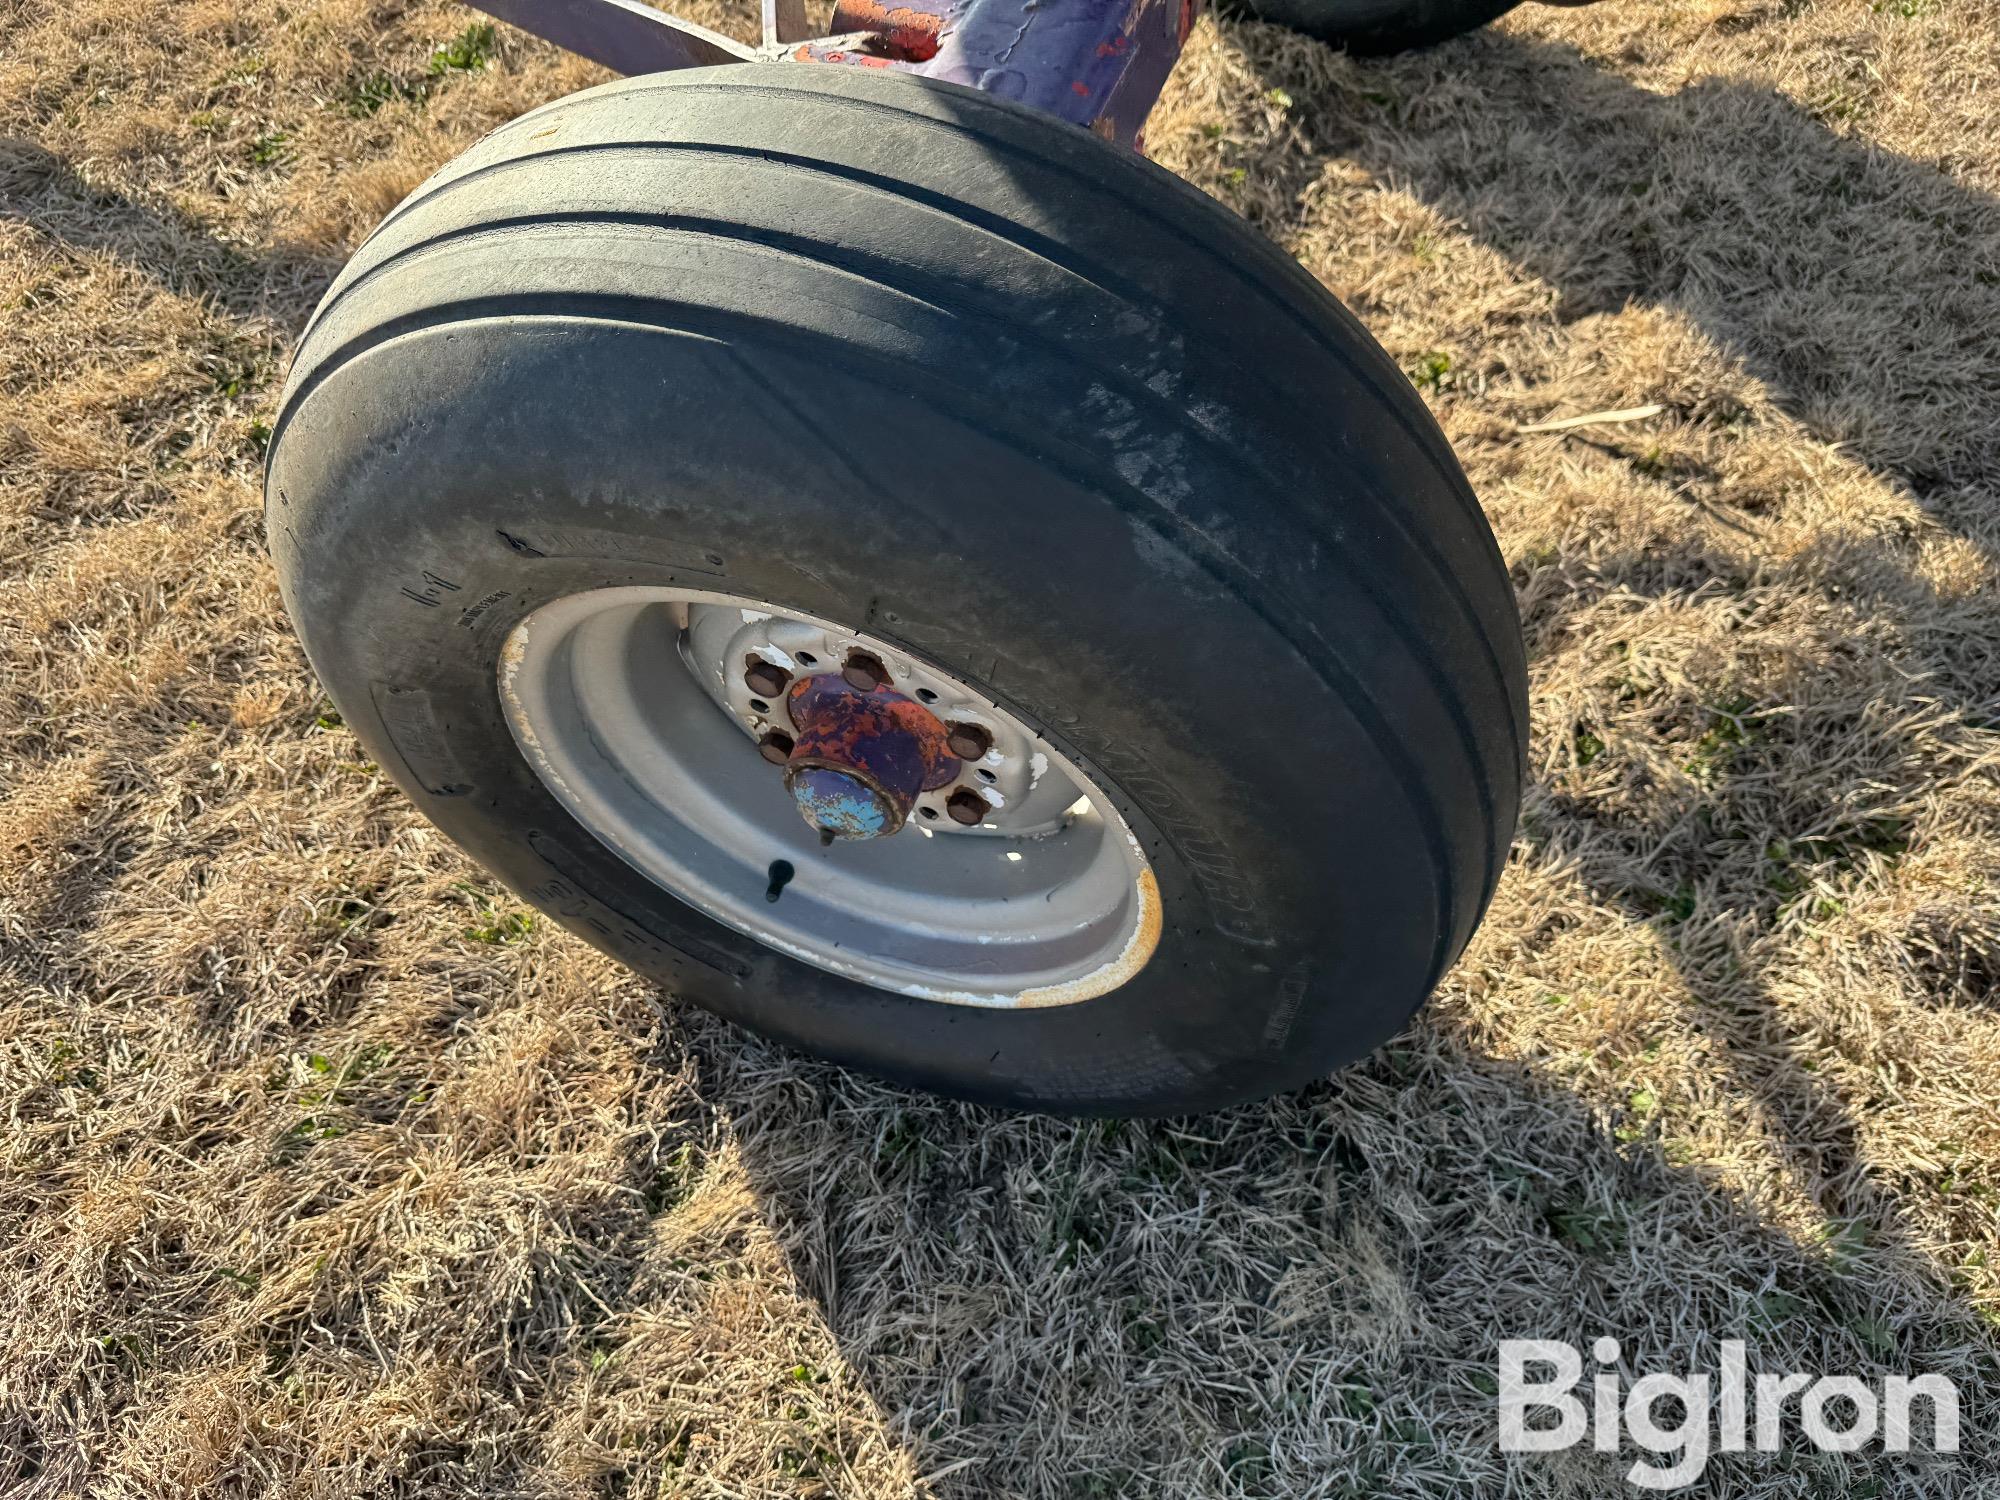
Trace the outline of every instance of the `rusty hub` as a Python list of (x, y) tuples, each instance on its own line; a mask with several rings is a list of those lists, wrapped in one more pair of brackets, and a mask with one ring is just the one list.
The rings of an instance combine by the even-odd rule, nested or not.
[[(1038, 1007), (1086, 1001), (1120, 987), (1145, 964), (1161, 929), (1159, 893), (1143, 848), (1101, 789), (1002, 707), (940, 670), (836, 623), (788, 614), (755, 598), (662, 587), (614, 586), (553, 599), (515, 627), (502, 650), (496, 688), (516, 743), (546, 790), (589, 834), (670, 895), (754, 941), (860, 985), (959, 1006)], [(993, 736), (983, 758), (971, 765), (951, 752), (949, 726), (970, 723)], [(745, 680), (753, 658), (791, 673), (785, 692), (766, 698)], [(853, 655), (871, 657), (888, 671), (865, 691), (844, 680)], [(905, 819), (921, 826), (882, 840)]]
[(857, 660), (880, 665), (856, 652), (840, 677), (827, 674), (800, 679), (789, 690), (788, 705), (798, 736), (785, 763), (784, 779), (803, 817), (829, 842), (894, 835), (907, 820), (919, 794), (948, 784), (959, 770), (942, 723), (923, 705), (886, 687), (887, 672), (881, 672), (867, 689), (856, 686)]

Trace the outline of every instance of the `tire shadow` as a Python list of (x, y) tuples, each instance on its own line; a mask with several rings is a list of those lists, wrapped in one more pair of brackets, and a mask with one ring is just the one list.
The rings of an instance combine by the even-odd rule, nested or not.
[[(951, 1493), (1029, 1495), (1539, 1492), (1602, 1495), (1624, 1468), (1589, 1454), (1512, 1468), (1494, 1454), (1490, 1373), (1500, 1337), (1619, 1338), (1628, 1372), (1714, 1367), (1717, 1340), (1747, 1338), (1754, 1367), (1880, 1375), (1938, 1369), (1961, 1383), (1967, 1453), (1906, 1462), (1878, 1452), (1716, 1459), (1700, 1493), (1960, 1493), (1984, 1474), (1995, 1334), (1905, 1222), (1902, 1179), (1870, 1159), (1859, 1104), (1820, 1068), (1824, 1044), (1782, 999), (1790, 956), (1778, 930), (1821, 885), (1907, 853), (1907, 829), (1854, 810), (1859, 769), (1796, 805), (1778, 839), (1693, 818), (1663, 825), (1538, 777), (1517, 862), (1580, 880), (1590, 904), (1656, 936), (1665, 971), (1721, 1068), (1719, 1092), (1760, 1125), (1826, 1229), (1802, 1240), (1703, 1167), (1673, 1164), (1639, 1120), (1602, 1117), (1560, 1074), (1495, 1059), (1461, 1011), (1435, 1009), (1380, 1056), (1301, 1096), (1205, 1120), (1125, 1125), (1025, 1121), (909, 1097), (808, 1065), (790, 1099), (731, 1084), (724, 1058), (710, 1096), (742, 1103), (730, 1129), (794, 1270), (887, 1419)], [(1563, 322), (1648, 303), (1685, 314), (1818, 440), (1842, 449), (1991, 558), (1993, 477), (2000, 468), (2000, 373), (1989, 344), (2000, 317), (2000, 204), (1919, 163), (1842, 138), (1780, 93), (1711, 81), (1663, 97), (1597, 71), (1570, 49), (1495, 33), (1434, 53), (1363, 66), (1249, 25), (1231, 31), (1261, 85), (1291, 98), (1294, 131), (1241, 161), (1266, 177), (1260, 228), (1293, 243), (1320, 175), (1342, 162), (1397, 183), (1554, 291)], [(1894, 758), (1906, 708), (1937, 708), (1970, 732), (1999, 722), (1989, 652), (1896, 539), (1832, 540), (1799, 565), (1829, 604), (1888, 616), (1887, 636), (1937, 667), (1852, 734), (1873, 756)], [(1658, 709), (1714, 721), (1706, 797), (1720, 810), (1749, 797), (1812, 747), (1748, 705), (1711, 702), (1685, 684)], [(1698, 536), (1591, 562), (1586, 587), (1530, 610), (1530, 635), (1549, 642), (1597, 596), (1672, 599), (1728, 578)], [(1804, 197), (1824, 207), (1807, 227), (1784, 209)]]
[[(1557, 293), (1556, 316), (1568, 322), (1642, 303), (1678, 311), (1769, 389), (1779, 407), (1821, 441), (1843, 449), (1993, 561), (1995, 484), (2000, 478), (2000, 365), (1991, 358), (2000, 321), (2000, 202), (1930, 166), (1836, 133), (1819, 117), (1771, 88), (1712, 79), (1659, 95), (1597, 68), (1569, 48), (1493, 31), (1452, 50), (1344, 71), (1355, 86), (1300, 92), (1302, 125), (1316, 155), (1349, 157), (1377, 179), (1394, 181)], [(1822, 1039), (1788, 1031), (1774, 930), (1807, 888), (1873, 859), (1891, 863), (1909, 850), (1905, 822), (1866, 816), (1865, 772), (1780, 810), (1787, 824), (1727, 823), (1752, 801), (1757, 779), (1796, 772), (1805, 749), (1795, 715), (1748, 727), (1740, 712), (1717, 728), (1706, 807), (1666, 828), (1539, 788), (1529, 812), (1604, 902), (1660, 927), (1664, 948), (1697, 1004), (1750, 1036), (1720, 1049), (1743, 1096), (1759, 1099), (1828, 1217), (1899, 1239), (1895, 1192), (1858, 1147), (1859, 1122), (1813, 1057)], [(1829, 539), (1786, 565), (1829, 605), (1882, 619), (1925, 677), (1896, 696), (1887, 719), (1940, 709), (1974, 731), (2000, 722), (2000, 684), (1978, 612), (1936, 593), (1906, 536)], [(1646, 594), (1674, 574), (1686, 594), (1725, 571), (1694, 534), (1678, 544), (1593, 564), (1594, 586)], [(1993, 955), (1958, 941), (1959, 990), (1972, 995), (1992, 973)], [(1884, 741), (1874, 763), (1893, 763), (1899, 734), (1855, 723), (1855, 735)], [(1762, 879), (1747, 877), (1739, 843), (1753, 834), (1763, 845)], [(1690, 701), (1662, 711), (1715, 715), (1719, 705)], [(1271, 37), (1242, 38), (1253, 57)], [(1834, 99), (1834, 118), (1859, 107)], [(1688, 488), (1720, 487), (1697, 473)]]
[[(1500, 1338), (1619, 1339), (1626, 1373), (1715, 1367), (1721, 1339), (1747, 1339), (1754, 1369), (1882, 1374), (1935, 1369), (1960, 1383), (1966, 1436), (1964, 1453), (1816, 1455), (1799, 1444), (1772, 1458), (1716, 1456), (1696, 1494), (1735, 1495), (1783, 1474), (1786, 1494), (1963, 1492), (1994, 1459), (1983, 1448), (1995, 1344), (1973, 1314), (1891, 1244), (1801, 1243), (1699, 1169), (1668, 1166), (1654, 1142), (1620, 1135), (1551, 1078), (1480, 1054), (1452, 1024), (1426, 1021), (1368, 1062), (1296, 1096), (1197, 1120), (1070, 1123), (1022, 1118), (900, 1093), (814, 1063), (797, 1064), (779, 1089), (760, 1044), (720, 1046), (706, 1057), (703, 1093), (728, 1111), (728, 1130), (801, 1291), (816, 1304), (848, 1368), (938, 1494), (1030, 1496), (1411, 1494), (1606, 1494), (1639, 1454), (1504, 1457), (1496, 1451), (1495, 1362)], [(1891, 1328), (1870, 1369), (1853, 1358), (1855, 1328)]]
[[(1992, 359), (1992, 329), (2000, 325), (2000, 202), (1928, 165), (1841, 135), (1784, 94), (1758, 85), (1711, 79), (1660, 95), (1597, 68), (1571, 48), (1493, 30), (1431, 52), (1360, 64), (1266, 26), (1237, 25), (1225, 36), (1258, 85), (1287, 100), (1287, 126), (1238, 158), (1261, 188), (1244, 196), (1250, 218), (1281, 242), (1311, 238), (1320, 182), (1350, 166), (1405, 191), (1554, 292), (1553, 317), (1564, 324), (1645, 305), (1686, 316), (1813, 436), (1858, 461), (1968, 543), (1989, 573), (1997, 552), (1994, 499), (2000, 491), (2000, 363)], [(1742, 1096), (1759, 1100), (1827, 1215), (1898, 1237), (1894, 1193), (1862, 1159), (1855, 1119), (1810, 1056), (1820, 1039), (1786, 1031), (1772, 932), (1805, 887), (1908, 852), (1906, 820), (1869, 816), (1866, 771), (1777, 809), (1781, 826), (1722, 825), (1808, 749), (1780, 718), (1747, 732), (1742, 714), (1797, 705), (1704, 703), (1684, 690), (1658, 714), (1713, 719), (1706, 808), (1661, 824), (1543, 785), (1531, 788), (1525, 818), (1541, 857), (1575, 865), (1597, 901), (1657, 927), (1682, 983), (1724, 1025), (1752, 1030), (1751, 1046), (1722, 1047)], [(1912, 536), (1881, 529), (1830, 536), (1780, 565), (1819, 604), (1887, 625), (1880, 634), (1920, 675), (1894, 692), (1888, 718), (1943, 712), (1968, 736), (2000, 723), (1990, 611), (1938, 593)], [(1741, 595), (1768, 558), (1722, 558), (1696, 523), (1624, 556), (1590, 560), (1527, 611), (1530, 640), (1550, 650), (1590, 601), (1621, 590), (1635, 600), (1690, 599), (1705, 586)], [(1972, 996), (1995, 979), (1994, 952), (1964, 928), (1912, 935), (1912, 964), (1955, 992)], [(1733, 512), (1723, 476), (1699, 469), (1671, 474), (1700, 506), (1754, 538), (1763, 522)], [(1661, 461), (1640, 436), (1609, 429), (1570, 440), (1637, 469)], [(1854, 733), (1893, 763), (1897, 732), (1857, 723)], [(1698, 406), (1668, 414), (1695, 423), (1736, 419)], [(1600, 725), (1555, 726), (1595, 742)], [(1860, 108), (1845, 98), (1825, 107), (1836, 118)], [(1535, 565), (1515, 572), (1526, 596)]]

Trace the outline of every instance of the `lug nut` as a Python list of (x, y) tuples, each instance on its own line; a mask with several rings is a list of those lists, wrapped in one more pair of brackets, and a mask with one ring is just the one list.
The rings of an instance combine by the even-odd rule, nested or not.
[(772, 765), (782, 765), (786, 763), (793, 751), (795, 742), (791, 735), (773, 730), (763, 735), (758, 742), (761, 756)]
[(865, 652), (855, 651), (848, 655), (842, 674), (843, 678), (851, 687), (864, 692), (871, 691), (889, 681), (890, 675), (883, 663), (876, 657)]
[(771, 699), (780, 696), (791, 679), (791, 674), (775, 664), (754, 656), (748, 659), (744, 676), (744, 683), (760, 698)]
[(984, 820), (989, 811), (988, 803), (976, 792), (968, 788), (960, 788), (952, 793), (947, 800), (947, 813), (953, 821), (965, 826), (976, 826)]
[(992, 745), (992, 734), (982, 726), (968, 722), (957, 722), (947, 726), (949, 750), (959, 759), (970, 762), (983, 758)]

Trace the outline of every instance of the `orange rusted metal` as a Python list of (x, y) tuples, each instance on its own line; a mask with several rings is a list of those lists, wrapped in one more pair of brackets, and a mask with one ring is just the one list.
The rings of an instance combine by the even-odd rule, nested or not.
[(946, 20), (945, 12), (908, 5), (888, 5), (879, 0), (840, 0), (833, 13), (831, 29), (834, 34), (866, 32), (879, 39), (883, 50), (894, 59), (909, 62), (927, 62), (937, 54)]

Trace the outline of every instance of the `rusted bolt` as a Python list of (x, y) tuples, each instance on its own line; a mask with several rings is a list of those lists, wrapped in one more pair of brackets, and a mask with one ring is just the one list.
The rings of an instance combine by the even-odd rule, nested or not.
[(747, 659), (743, 682), (760, 698), (769, 699), (780, 696), (791, 679), (791, 674), (784, 669), (760, 657), (753, 656)]
[(758, 742), (761, 756), (768, 762), (775, 765), (784, 765), (791, 755), (795, 742), (792, 736), (781, 731), (772, 730), (763, 735)]
[(948, 747), (955, 756), (964, 761), (976, 761), (984, 757), (992, 745), (992, 735), (988, 730), (978, 724), (967, 722), (956, 722), (947, 725)]
[(976, 826), (985, 819), (989, 811), (988, 803), (976, 792), (968, 788), (959, 788), (953, 792), (947, 800), (947, 812), (953, 821), (965, 826)]
[(853, 651), (847, 656), (842, 676), (849, 685), (860, 691), (871, 691), (890, 680), (890, 674), (879, 658), (861, 651)]

